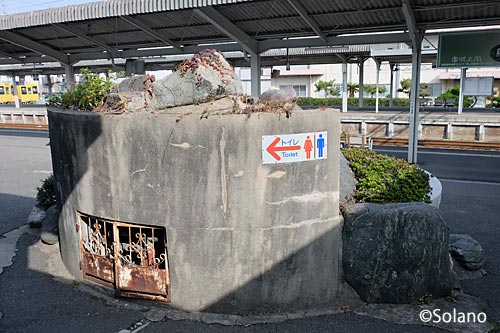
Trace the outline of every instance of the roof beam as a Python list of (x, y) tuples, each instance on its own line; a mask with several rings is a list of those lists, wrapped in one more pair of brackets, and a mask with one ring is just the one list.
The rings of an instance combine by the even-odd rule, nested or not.
[(326, 37), (326, 44), (319, 38), (282, 39), (276, 40), (267, 40), (259, 42), (259, 54), (270, 49), (283, 48), (317, 47), (353, 45), (373, 44), (396, 43), (400, 43), (398, 42), (406, 43), (411, 41), (407, 33), (391, 33), (387, 34), (370, 34), (360, 35), (340, 36)]
[(120, 16), (121, 19), (131, 25), (149, 35), (149, 36), (154, 38), (162, 42), (168, 46), (172, 46), (175, 49), (180, 52), (182, 52), (182, 47), (170, 39), (161, 35), (161, 34), (155, 31), (141, 21), (132, 17), (128, 16)]
[(306, 23), (316, 34), (322, 41), (326, 43), (326, 35), (322, 32), (320, 27), (317, 23), (307, 12), (307, 11), (301, 2), (297, 0), (288, 0), (288, 2), (294, 9), (302, 18)]
[(51, 25), (61, 30), (74, 35), (83, 40), (87, 41), (87, 42), (101, 47), (113, 56), (116, 57), (120, 57), (120, 54), (115, 50), (106, 44), (102, 42), (101, 42), (94, 37), (91, 37), (87, 35), (84, 31), (76, 27), (70, 27), (69, 25), (65, 24), (53, 24)]
[(69, 59), (67, 55), (51, 48), (45, 45), (39, 43), (27, 38), (12, 32), (3, 30), (4, 31), (0, 31), (0, 39), (30, 50), (38, 53), (52, 58), (59, 62), (65, 64), (69, 64)]
[(410, 0), (402, 0), (402, 8), (405, 19), (407, 24), (409, 36), (411, 40), (413, 46), (414, 48), (417, 44), (417, 37), (416, 37), (419, 32), (417, 28), (416, 21), (411, 5), (409, 1)]
[[(121, 52), (122, 58), (141, 57), (156, 56), (175, 55), (179, 55), (179, 52), (172, 48), (153, 48), (155, 49), (135, 50), (125, 50)], [(183, 49), (183, 54), (194, 54), (198, 52), (202, 51), (208, 48), (215, 48), (222, 52), (237, 51), (241, 51), (241, 46), (236, 43), (230, 43), (226, 44), (219, 44), (211, 46), (210, 44), (199, 45), (185, 46)], [(88, 52), (86, 53), (73, 54), (69, 57), (72, 63), (84, 60), (93, 60), (102, 59), (102, 53), (96, 52)]]
[(258, 50), (258, 45), (257, 41), (247, 34), (241, 29), (215, 9), (212, 7), (204, 7), (197, 9), (193, 11), (213, 25), (220, 31), (235, 41), (239, 43), (244, 50), (252, 54), (256, 54)]
[(11, 63), (15, 63), (20, 64), (24, 62), (16, 56), (12, 54), (6, 52), (0, 51), (0, 56), (6, 57), (7, 59), (11, 61)]

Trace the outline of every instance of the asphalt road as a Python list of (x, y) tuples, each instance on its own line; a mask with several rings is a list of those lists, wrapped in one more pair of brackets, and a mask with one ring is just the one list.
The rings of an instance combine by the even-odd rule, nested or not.
[[(18, 243), (18, 251), (12, 266), (5, 268), (0, 277), (0, 332), (117, 332), (130, 327), (143, 318), (141, 311), (126, 307), (110, 306), (103, 301), (79, 290), (79, 285), (68, 281), (54, 279), (37, 268), (48, 259), (45, 253), (36, 250), (37, 235), (25, 234)], [(486, 268), (489, 273), (487, 277), (464, 282), (465, 290), (488, 300), (489, 306), (486, 310), (490, 320), (500, 321), (500, 301), (498, 297), (500, 285), (500, 266), (498, 255), (500, 248), (500, 225), (498, 204), (500, 196), (499, 154), (469, 152), (449, 155), (445, 152), (420, 154), (423, 167), (443, 179), (444, 192), (441, 209), (452, 231), (470, 233), (484, 245), (487, 261)], [(47, 132), (31, 132), (15, 130), (0, 130), (0, 236), (26, 223), (26, 218), (35, 202), (35, 188), (51, 169)], [(421, 326), (395, 324), (373, 318), (351, 314), (341, 314), (294, 320), (278, 324), (255, 325), (250, 327), (231, 327), (185, 320), (179, 321), (168, 320), (149, 324), (140, 332), (368, 332), (444, 332), (439, 329)], [(382, 148), (385, 153), (406, 155), (400, 149)], [(481, 175), (476, 175), (479, 163), (482, 171)]]
[(45, 145), (49, 142), (47, 131), (33, 131), (0, 129), (0, 235), (1, 235), (26, 223), (26, 218), (35, 203), (36, 187), (41, 185), (40, 181), (48, 176), (52, 171), (50, 152), (50, 147)]

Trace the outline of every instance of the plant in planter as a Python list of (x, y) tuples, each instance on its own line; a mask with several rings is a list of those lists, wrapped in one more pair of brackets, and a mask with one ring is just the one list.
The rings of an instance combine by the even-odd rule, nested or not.
[(349, 162), (357, 180), (355, 199), (359, 202), (386, 203), (411, 202), (423, 202), (430, 203), (429, 193), (431, 189), (429, 183), (429, 175), (417, 166), (412, 165), (401, 159), (379, 154), (368, 149), (350, 148), (343, 150), (343, 154)]
[(37, 192), (36, 198), (38, 205), (45, 210), (46, 210), (50, 207), (56, 203), (55, 184), (54, 176), (50, 174), (50, 176), (44, 179), (41, 186), (36, 188)]
[(47, 101), (48, 106), (58, 106), (66, 109), (83, 110), (89, 111), (99, 106), (103, 105), (103, 101), (105, 96), (110, 93), (115, 84), (113, 81), (122, 73), (118, 73), (108, 72), (108, 77), (102, 77), (97, 73), (93, 73), (88, 68), (84, 68), (79, 72), (82, 76), (82, 81), (77, 84), (73, 89), (63, 93), (59, 96), (51, 96)]

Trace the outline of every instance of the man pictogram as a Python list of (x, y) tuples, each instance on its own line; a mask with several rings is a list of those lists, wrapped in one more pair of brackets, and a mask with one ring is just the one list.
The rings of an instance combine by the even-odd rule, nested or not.
[(323, 150), (325, 146), (325, 139), (324, 139), (322, 134), (319, 134), (319, 138), (317, 140), (318, 158), (322, 158), (323, 156)]

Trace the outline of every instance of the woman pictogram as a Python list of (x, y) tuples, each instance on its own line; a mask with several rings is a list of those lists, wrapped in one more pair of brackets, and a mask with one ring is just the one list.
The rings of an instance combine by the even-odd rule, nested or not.
[(310, 141), (310, 136), (307, 136), (307, 137), (304, 143), (304, 149), (306, 154), (306, 158), (309, 159), (311, 158), (311, 152), (313, 148), (313, 144), (311, 140)]

